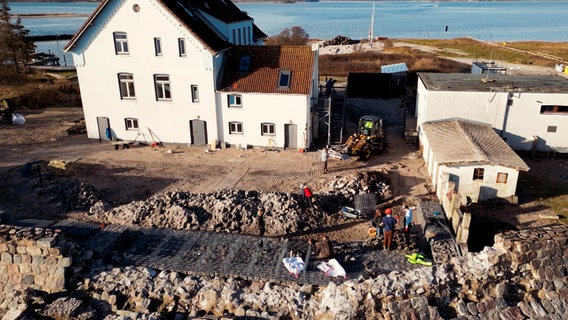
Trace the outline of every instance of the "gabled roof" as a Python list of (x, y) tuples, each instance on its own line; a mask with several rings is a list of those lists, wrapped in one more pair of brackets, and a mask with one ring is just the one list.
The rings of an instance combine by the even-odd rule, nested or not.
[(446, 165), (475, 164), (489, 164), (512, 168), (523, 171), (528, 171), (529, 167), (525, 163), (489, 125), (460, 119), (450, 119), (423, 123), (422, 127), (432, 150), (438, 163)]
[(568, 93), (568, 79), (559, 76), (551, 75), (511, 75), (491, 74), (489, 77), (485, 74), (457, 73), (418, 73), (419, 78), (428, 91), (454, 91), (461, 92), (465, 91), (472, 92), (508, 92), (512, 91), (519, 92), (546, 93)]
[[(226, 65), (220, 87), (220, 91), (227, 92), (240, 92), (306, 94), (311, 93), (313, 75), (315, 58), (315, 54), (309, 46), (238, 46), (231, 49), (226, 55)], [(290, 86), (285, 88), (279, 86), (280, 75), (282, 71), (286, 72), (290, 71)], [(244, 71), (241, 67), (241, 59), (244, 55), (250, 57), (250, 64), (249, 71)]]
[[(205, 13), (214, 17), (226, 23), (230, 23), (244, 21), (253, 20), (246, 13), (241, 10), (229, 0), (209, 0), (205, 1), (195, 0), (154, 0), (161, 4), (164, 8), (180, 21), (195, 37), (201, 41), (206, 48), (213, 52), (219, 52), (232, 46), (223, 36), (216, 31), (203, 15)], [(111, 0), (103, 0), (64, 48), (66, 51), (70, 49), (93, 23)], [(253, 36), (255, 41), (267, 37), (257, 26), (253, 24)]]

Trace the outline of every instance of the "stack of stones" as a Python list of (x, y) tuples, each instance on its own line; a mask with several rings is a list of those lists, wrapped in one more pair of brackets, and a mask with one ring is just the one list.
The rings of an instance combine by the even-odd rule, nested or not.
[(7, 309), (17, 302), (17, 292), (22, 292), (28, 288), (40, 290), (50, 293), (64, 290), (66, 282), (66, 271), (72, 264), (72, 259), (67, 255), (74, 246), (71, 242), (66, 242), (58, 233), (52, 230), (39, 228), (24, 228), (5, 225), (0, 225), (0, 309)]

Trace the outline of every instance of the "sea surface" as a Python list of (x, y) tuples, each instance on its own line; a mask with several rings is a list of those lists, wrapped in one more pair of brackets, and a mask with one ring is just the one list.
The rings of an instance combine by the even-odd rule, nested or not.
[[(487, 2), (385, 1), (375, 2), (374, 19), (373, 18), (373, 1), (333, 1), (331, 2), (301, 2), (289, 4), (279, 3), (237, 3), (238, 7), (247, 12), (255, 21), (256, 25), (268, 35), (274, 35), (286, 28), (299, 25), (309, 34), (310, 38), (321, 39), (331, 39), (338, 35), (346, 36), (355, 39), (368, 39), (373, 19), (373, 37), (406, 38), (438, 38), (447, 39), (465, 36), (491, 41), (568, 41), (568, 1), (509, 1)], [(22, 18), (22, 24), (29, 30), (31, 35), (74, 34), (87, 17), (46, 18)], [(61, 3), (55, 2), (8, 3), (13, 14), (40, 13), (63, 13), (90, 14), (96, 7), (98, 3), (86, 2)], [(39, 50), (61, 51), (66, 41), (52, 41), (47, 44), (37, 43)]]

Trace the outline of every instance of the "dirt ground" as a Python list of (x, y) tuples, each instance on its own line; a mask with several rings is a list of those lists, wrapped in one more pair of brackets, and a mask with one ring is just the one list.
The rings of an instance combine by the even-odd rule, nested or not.
[[(53, 220), (73, 217), (74, 213), (60, 213), (48, 195), (39, 196), (31, 190), (40, 183), (36, 177), (22, 177), (22, 171), (26, 163), (41, 160), (62, 160), (71, 162), (71, 169), (43, 183), (54, 183), (63, 179), (74, 179), (95, 187), (114, 206), (137, 200), (143, 200), (156, 193), (178, 189), (196, 193), (206, 193), (227, 188), (298, 193), (300, 184), (307, 183), (316, 193), (329, 191), (330, 183), (342, 177), (347, 177), (360, 171), (377, 170), (388, 172), (394, 198), (380, 206), (390, 206), (398, 210), (403, 203), (413, 203), (419, 198), (433, 199), (428, 189), (429, 185), (426, 169), (416, 146), (404, 143), (399, 111), (393, 108), (397, 101), (383, 102), (392, 113), (386, 117), (391, 121), (386, 121), (388, 145), (387, 151), (365, 162), (354, 159), (343, 161), (331, 158), (329, 165), (329, 173), (323, 175), (318, 152), (301, 153), (295, 150), (268, 151), (261, 149), (238, 150), (227, 149), (206, 153), (203, 148), (180, 146), (151, 147), (146, 145), (134, 146), (130, 149), (116, 150), (107, 142), (87, 139), (85, 135), (67, 135), (66, 129), (82, 118), (82, 108), (53, 108), (24, 112), (27, 122), (19, 127), (0, 123), (0, 135), (4, 143), (0, 144), (0, 178), (3, 182), (0, 188), (0, 208), (10, 219), (29, 218)], [(503, 222), (496, 224), (501, 228), (524, 228), (548, 224), (555, 220), (543, 219), (539, 213), (554, 214), (547, 208), (529, 201), (517, 206), (501, 206), (493, 210), (475, 209), (479, 217)], [(369, 221), (355, 220), (346, 220), (339, 225), (333, 225), (315, 232), (327, 232), (333, 240), (341, 242), (368, 239)], [(568, 165), (560, 166), (558, 160), (542, 160), (529, 163), (533, 171), (542, 176), (559, 177), (559, 167), (568, 170)], [(376, 101), (353, 101), (364, 108), (377, 103)]]

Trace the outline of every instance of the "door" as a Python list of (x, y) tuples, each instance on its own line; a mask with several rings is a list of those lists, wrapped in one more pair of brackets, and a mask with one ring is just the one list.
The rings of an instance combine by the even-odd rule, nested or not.
[(99, 141), (106, 140), (110, 140), (112, 136), (110, 126), (110, 122), (108, 117), (97, 117), (97, 122), (99, 133)]
[(286, 124), (284, 125), (285, 139), (284, 144), (284, 148), (295, 149), (298, 147), (297, 144), (297, 125), (293, 124)]
[(190, 129), (192, 145), (198, 146), (202, 146), (207, 144), (207, 134), (206, 121), (200, 120), (190, 120)]

